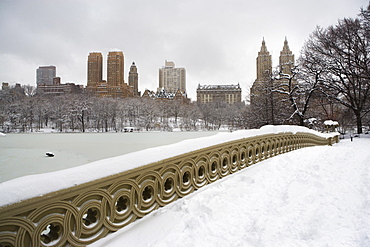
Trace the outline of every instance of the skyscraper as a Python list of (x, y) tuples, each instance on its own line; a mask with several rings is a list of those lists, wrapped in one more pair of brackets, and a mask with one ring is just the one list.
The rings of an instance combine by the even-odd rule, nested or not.
[[(271, 81), (272, 65), (272, 59), (270, 54), (266, 46), (264, 38), (262, 42), (261, 48), (256, 59), (256, 75), (257, 77), (250, 90), (250, 100), (252, 106), (256, 106), (258, 102), (258, 104), (264, 104), (267, 108), (269, 104), (268, 99), (268, 89), (270, 86)], [(264, 98), (263, 102), (260, 98)]]
[(174, 62), (165, 60), (165, 66), (160, 69), (159, 70), (159, 86), (158, 91), (162, 90), (160, 89), (164, 89), (169, 93), (176, 93), (179, 89), (182, 93), (186, 91), (186, 72), (185, 68), (175, 68), (175, 66)]
[(137, 68), (134, 61), (132, 64), (130, 68), (129, 74), (128, 81), (129, 86), (133, 89), (133, 92), (135, 96), (140, 96), (140, 92), (138, 90), (138, 75)]
[(295, 67), (294, 66), (294, 56), (288, 45), (288, 42), (286, 38), (285, 39), (283, 49), (280, 53), (279, 61), (280, 67), (281, 72), (285, 74), (291, 74), (291, 68)]
[(259, 51), (256, 60), (257, 77), (256, 81), (266, 81), (266, 79), (270, 77), (272, 70), (272, 60), (271, 56), (268, 51), (266, 45), (265, 40), (263, 39), (261, 48), (260, 53)]
[(108, 53), (107, 62), (107, 83), (109, 87), (116, 88), (116, 89), (121, 86), (124, 82), (124, 56), (122, 51), (112, 51)]
[(37, 86), (40, 85), (53, 85), (53, 78), (56, 77), (56, 67), (54, 66), (39, 66), (39, 67), (36, 71), (36, 82)]
[(97, 88), (97, 87), (102, 81), (103, 58), (103, 55), (99, 52), (91, 52), (88, 57), (88, 61), (87, 68), (88, 66), (87, 77), (87, 88), (95, 92)]
[(112, 51), (108, 53), (107, 64), (107, 86), (108, 96), (115, 97), (134, 97), (133, 89), (128, 85), (124, 81), (124, 55), (122, 51)]

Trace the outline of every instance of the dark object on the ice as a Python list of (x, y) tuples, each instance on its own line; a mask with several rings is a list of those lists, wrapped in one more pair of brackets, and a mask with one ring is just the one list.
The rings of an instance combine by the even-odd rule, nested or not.
[(50, 152), (46, 152), (46, 156), (50, 157), (54, 157), (54, 153)]

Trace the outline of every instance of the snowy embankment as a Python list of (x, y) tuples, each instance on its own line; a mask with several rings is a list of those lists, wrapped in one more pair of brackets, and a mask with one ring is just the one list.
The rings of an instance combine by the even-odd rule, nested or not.
[(352, 142), (346, 139), (333, 146), (320, 146), (301, 149), (280, 155), (256, 164), (202, 188), (191, 194), (151, 213), (143, 218), (91, 245), (92, 247), (142, 246), (289, 246), (370, 246), (370, 138), (357, 138)]
[(34, 197), (40, 196), (55, 191), (71, 187), (112, 175), (171, 157), (226, 142), (255, 136), (273, 133), (284, 133), (289, 132), (293, 133), (300, 132), (307, 132), (328, 137), (330, 134), (322, 134), (306, 128), (297, 126), (265, 126), (258, 130), (248, 130), (238, 131), (231, 133), (220, 133), (213, 136), (183, 141), (178, 143), (144, 150), (112, 158), (101, 160), (84, 165), (55, 172), (25, 176), (4, 182), (0, 184), (0, 193), (2, 197), (0, 201), (0, 207)]

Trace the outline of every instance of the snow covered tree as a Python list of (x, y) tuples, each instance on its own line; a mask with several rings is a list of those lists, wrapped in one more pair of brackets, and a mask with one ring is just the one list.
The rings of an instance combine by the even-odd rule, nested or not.
[(250, 109), (249, 121), (252, 128), (258, 128), (264, 125), (269, 124), (275, 125), (277, 122), (275, 117), (276, 109), (275, 99), (272, 93), (273, 87), (273, 83), (272, 76), (269, 71), (266, 70), (265, 83), (254, 84), (251, 89), (250, 96), (251, 100)]
[(304, 48), (304, 52), (308, 55), (304, 57), (305, 64), (315, 65), (321, 69), (317, 79), (320, 83), (323, 93), (328, 97), (336, 101), (352, 110), (356, 118), (357, 132), (362, 134), (362, 119), (370, 110), (369, 106), (370, 88), (370, 47), (369, 24), (369, 6), (366, 10), (362, 10), (360, 18), (353, 19), (347, 18), (338, 21), (335, 26), (331, 26), (325, 29), (318, 27), (306, 42)]
[(76, 114), (77, 119), (80, 123), (81, 128), (82, 132), (86, 132), (85, 131), (88, 127), (88, 123), (89, 115), (92, 103), (91, 101), (91, 97), (90, 97), (87, 95), (82, 95), (82, 97), (80, 96), (78, 101), (75, 101), (74, 106), (75, 107), (73, 107)]
[(31, 97), (35, 96), (37, 91), (36, 89), (37, 88), (33, 86), (28, 84), (29, 85), (23, 85), (22, 87), (24, 91), (24, 94), (29, 97)]
[[(318, 96), (319, 84), (320, 83), (319, 76), (322, 70), (311, 64), (307, 63), (305, 58), (310, 55), (303, 52), (299, 60), (297, 66), (293, 66), (290, 73), (285, 73), (281, 70), (275, 71), (274, 82), (274, 87), (271, 91), (284, 95), (284, 98), (289, 109), (285, 109), (285, 112), (289, 114), (285, 121), (290, 122), (298, 122), (299, 125), (304, 126), (307, 119), (314, 117), (308, 113), (312, 105), (312, 100)], [(279, 107), (283, 109), (285, 107)]]
[[(298, 72), (297, 67), (292, 64), (282, 64), (278, 66), (277, 70), (273, 72), (272, 81), (271, 94), (274, 100), (275, 107), (275, 111), (274, 115), (278, 120), (279, 123), (295, 123), (294, 118), (295, 120), (296, 115), (301, 120), (299, 125), (303, 125), (303, 116), (302, 112), (299, 107), (299, 103), (300, 89), (299, 85), (296, 79)], [(290, 69), (282, 69), (283, 66)]]
[(140, 125), (143, 127), (148, 131), (160, 127), (157, 125), (159, 125), (157, 121), (156, 121), (160, 115), (160, 111), (158, 107), (155, 103), (155, 100), (151, 99), (144, 99), (143, 102), (144, 103), (142, 108), (141, 115), (142, 124)]

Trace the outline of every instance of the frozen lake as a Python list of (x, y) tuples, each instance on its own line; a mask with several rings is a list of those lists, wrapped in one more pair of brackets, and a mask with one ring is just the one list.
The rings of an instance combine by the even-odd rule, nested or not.
[[(0, 183), (15, 178), (27, 175), (55, 171), (86, 164), (91, 162), (153, 147), (175, 143), (187, 139), (191, 139), (213, 135), (219, 132), (140, 132), (138, 133), (55, 133), (21, 134), (8, 134), (0, 138)], [(52, 152), (56, 155), (53, 157), (47, 157), (45, 152)]]

